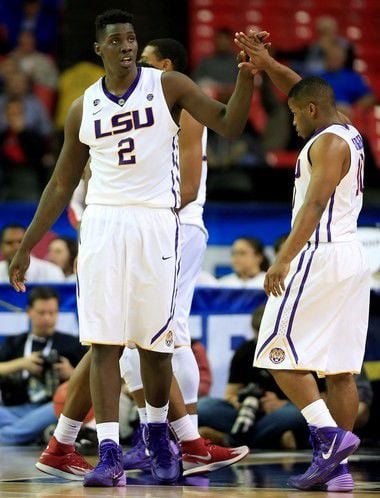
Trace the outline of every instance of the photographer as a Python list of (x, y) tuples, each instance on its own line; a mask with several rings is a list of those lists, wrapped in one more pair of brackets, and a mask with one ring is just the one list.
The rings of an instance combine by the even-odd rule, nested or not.
[[(302, 417), (295, 406), (289, 402), (277, 386), (269, 372), (263, 369), (253, 368), (253, 359), (257, 340), (253, 339), (242, 344), (236, 351), (231, 361), (228, 383), (225, 392), (224, 399), (206, 398), (200, 398), (198, 406), (198, 412), (200, 431), (201, 435), (211, 440), (217, 444), (232, 445), (246, 444), (252, 448), (271, 449), (285, 447), (307, 447), (307, 427)], [(256, 309), (252, 316), (252, 327), (255, 332), (259, 329), (264, 306)]]
[(69, 379), (75, 367), (87, 349), (81, 346), (77, 338), (55, 331), (59, 308), (59, 299), (57, 294), (53, 289), (46, 287), (36, 287), (28, 295), (28, 314), (31, 326), (29, 332), (7, 338), (0, 348), (0, 386), (3, 405), (0, 408), (0, 444), (22, 444), (32, 442), (40, 438), (45, 428), (57, 420), (53, 409), (52, 398), (55, 390), (59, 384)]

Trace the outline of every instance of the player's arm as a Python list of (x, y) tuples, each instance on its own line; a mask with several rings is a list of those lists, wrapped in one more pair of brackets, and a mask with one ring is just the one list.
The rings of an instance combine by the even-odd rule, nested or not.
[(301, 77), (291, 69), (275, 60), (269, 53), (265, 45), (257, 39), (257, 35), (254, 31), (250, 30), (248, 35), (242, 32), (236, 33), (235, 42), (240, 49), (245, 51), (250, 58), (250, 62), (243, 62), (239, 64), (239, 67), (251, 68), (252, 70), (257, 71), (262, 70), (266, 72), (276, 87), (284, 93), (288, 95), (292, 87), (301, 80)]
[(315, 230), (329, 201), (337, 186), (350, 168), (350, 152), (347, 143), (339, 137), (333, 134), (324, 134), (312, 145), (309, 152), (311, 163), (311, 177), (304, 201), (295, 219), (292, 230), (283, 245), (275, 261), (266, 274), (264, 289), (268, 296), (272, 293), (275, 296), (281, 295), (285, 288), (284, 281), (289, 271), (290, 263), (306, 244)]
[(180, 121), (181, 130), (179, 136), (179, 149), (180, 171), (181, 183), (180, 181), (181, 201), (181, 209), (197, 198), (201, 178), (202, 168), (202, 136), (204, 127), (199, 123), (186, 111), (182, 111)]
[(25, 291), (24, 277), (29, 264), (31, 250), (41, 239), (54, 223), (70, 200), (71, 196), (81, 177), (88, 158), (88, 147), (79, 141), (79, 132), (82, 116), (82, 98), (75, 101), (69, 111), (65, 126), (65, 134), (64, 143), (53, 174), (42, 195), (36, 212), (32, 221), (24, 236), (21, 246), (13, 259), (9, 269), (10, 282), (17, 291)]
[(164, 72), (162, 76), (162, 83), (166, 100), (169, 108), (171, 110), (177, 106), (188, 111), (192, 115), (195, 120), (212, 129), (220, 135), (231, 138), (236, 138), (241, 134), (246, 124), (248, 118), (253, 90), (253, 76), (250, 69), (242, 68), (239, 72), (236, 84), (235, 89), (227, 105), (225, 105), (207, 96), (201, 90), (192, 80), (183, 74), (173, 71)]

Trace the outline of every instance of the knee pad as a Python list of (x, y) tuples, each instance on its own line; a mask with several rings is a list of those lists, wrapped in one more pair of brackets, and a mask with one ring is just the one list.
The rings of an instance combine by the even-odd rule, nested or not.
[(177, 381), (186, 405), (189, 404), (196, 403), (198, 399), (198, 392), (200, 379), (199, 368), (193, 352), (191, 348), (186, 346), (184, 347), (175, 348), (173, 353), (172, 362), (173, 373)]
[(120, 368), (121, 376), (125, 381), (128, 388), (130, 392), (134, 392), (143, 388), (143, 386), (140, 369), (140, 362), (139, 353), (137, 348), (133, 349), (125, 348), (124, 352), (120, 359)]

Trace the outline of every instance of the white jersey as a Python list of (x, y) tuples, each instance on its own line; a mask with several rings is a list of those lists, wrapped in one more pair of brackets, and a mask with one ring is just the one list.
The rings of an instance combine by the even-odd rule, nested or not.
[(80, 141), (89, 146), (91, 175), (86, 198), (86, 204), (117, 205), (141, 205), (146, 207), (169, 208), (179, 207), (180, 203), (179, 182), (178, 139), (179, 128), (172, 118), (164, 96), (161, 80), (162, 72), (152, 68), (138, 68), (136, 78), (126, 93), (120, 97), (110, 94), (105, 85), (105, 79), (101, 78), (84, 92), (82, 121), (79, 134)]
[(206, 153), (207, 147), (207, 129), (205, 126), (202, 136), (202, 169), (200, 183), (197, 198), (179, 211), (180, 224), (193, 225), (200, 227), (207, 234), (203, 219), (203, 212), (206, 199), (206, 190), (207, 168), (207, 157)]
[(340, 124), (333, 124), (314, 134), (302, 149), (298, 157), (296, 167), (292, 219), (292, 226), (299, 210), (303, 204), (310, 180), (312, 167), (309, 157), (309, 150), (313, 143), (323, 134), (332, 133), (344, 139), (350, 148), (351, 161), (349, 171), (336, 188), (329, 201), (316, 229), (310, 238), (310, 242), (347, 242), (355, 239), (357, 230), (357, 219), (362, 206), (363, 194), (364, 154), (362, 137), (354, 126)]

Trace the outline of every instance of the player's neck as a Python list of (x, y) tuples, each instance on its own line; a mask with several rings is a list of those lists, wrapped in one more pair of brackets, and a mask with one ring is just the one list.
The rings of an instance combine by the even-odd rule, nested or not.
[(315, 124), (315, 128), (314, 133), (318, 131), (319, 130), (326, 128), (334, 124), (343, 124), (342, 120), (336, 112), (334, 112), (327, 115), (325, 115), (319, 120)]
[(129, 71), (115, 72), (107, 71), (105, 78), (105, 84), (108, 91), (116, 96), (120, 96), (124, 94), (133, 83), (137, 75), (137, 68), (135, 64)]

